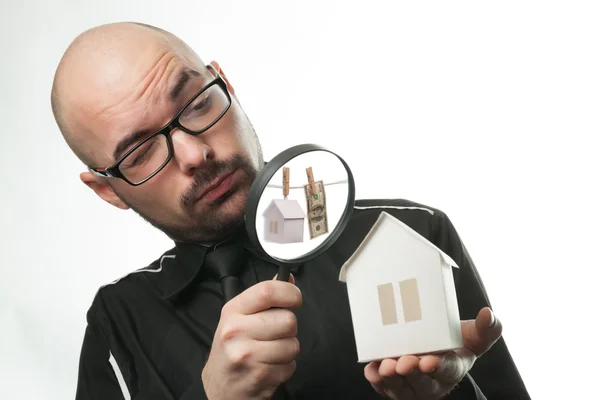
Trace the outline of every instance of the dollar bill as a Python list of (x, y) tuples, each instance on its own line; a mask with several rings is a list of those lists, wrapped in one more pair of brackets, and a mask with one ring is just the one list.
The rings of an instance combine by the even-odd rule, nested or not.
[(307, 215), (310, 238), (313, 239), (328, 232), (327, 208), (326, 203), (326, 199), (323, 181), (317, 181), (315, 184), (317, 188), (317, 193), (313, 195), (309, 184), (304, 186), (305, 195), (307, 203)]

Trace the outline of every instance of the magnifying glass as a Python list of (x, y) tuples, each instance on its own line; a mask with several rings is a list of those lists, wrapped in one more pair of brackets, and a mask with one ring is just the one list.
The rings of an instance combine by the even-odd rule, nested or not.
[(337, 154), (316, 144), (302, 144), (290, 148), (277, 155), (263, 167), (250, 188), (246, 206), (245, 226), (249, 240), (261, 254), (279, 267), (277, 280), (288, 281), (291, 267), (304, 263), (318, 256), (328, 249), (342, 233), (352, 214), (355, 197), (355, 186), (353, 176), (347, 163)]

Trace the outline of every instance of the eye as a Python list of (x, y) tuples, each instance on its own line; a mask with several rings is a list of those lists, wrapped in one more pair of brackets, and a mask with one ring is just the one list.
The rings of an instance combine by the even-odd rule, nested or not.
[(146, 148), (140, 153), (136, 153), (136, 157), (135, 158), (132, 162), (132, 165), (137, 165), (144, 161), (144, 160), (148, 158), (148, 156), (150, 153), (150, 149)]
[(155, 140), (151, 140), (137, 149), (131, 154), (127, 157), (121, 165), (122, 168), (130, 168), (135, 167), (141, 164), (145, 161), (152, 155), (153, 151), (156, 146)]
[(196, 111), (200, 111), (208, 106), (210, 102), (210, 98), (208, 97), (204, 99), (196, 104), (193, 108)]
[(201, 116), (208, 113), (210, 109), (212, 102), (212, 96), (208, 95), (203, 95), (196, 99), (189, 105), (184, 114), (186, 118), (191, 118)]

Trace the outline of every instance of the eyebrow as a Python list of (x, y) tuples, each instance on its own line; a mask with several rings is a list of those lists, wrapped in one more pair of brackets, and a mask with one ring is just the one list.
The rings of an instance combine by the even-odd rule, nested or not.
[(174, 102), (180, 95), (192, 76), (197, 77), (202, 75), (198, 72), (190, 69), (185, 69), (180, 72), (177, 78), (176, 83), (169, 93), (169, 99)]
[[(191, 69), (185, 69), (180, 71), (171, 90), (169, 92), (168, 96), (170, 101), (174, 102), (180, 96), (192, 77), (198, 77), (202, 75), (199, 72)], [(121, 140), (118, 143), (113, 152), (113, 159), (118, 160), (129, 146), (135, 143), (151, 132), (147, 130), (140, 130), (131, 133)]]
[(126, 137), (119, 141), (113, 153), (113, 159), (118, 160), (128, 147), (140, 140), (142, 138), (150, 133), (148, 130), (139, 130), (141, 131), (136, 131), (126, 136)]

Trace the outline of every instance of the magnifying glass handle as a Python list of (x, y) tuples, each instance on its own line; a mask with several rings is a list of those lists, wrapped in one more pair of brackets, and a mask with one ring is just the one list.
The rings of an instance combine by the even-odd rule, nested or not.
[[(280, 264), (277, 277), (277, 280), (288, 282), (289, 281), (290, 273), (290, 265)], [(289, 397), (283, 386), (279, 386), (273, 395), (272, 400), (285, 400), (289, 399)]]
[[(282, 281), (289, 281), (290, 271), (290, 266), (288, 265), (280, 264), (277, 277), (277, 280)], [(279, 386), (276, 390), (271, 400), (285, 400), (289, 399), (289, 397), (283, 386)]]
[(284, 281), (286, 282), (289, 281), (290, 271), (290, 267), (287, 265), (280, 264), (277, 277), (277, 280)]

